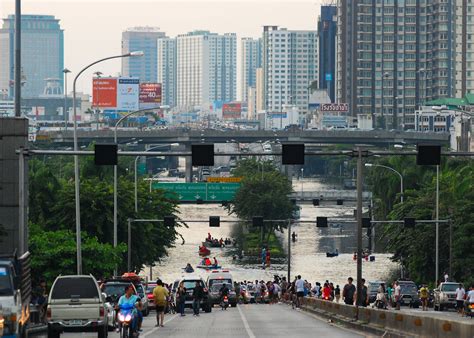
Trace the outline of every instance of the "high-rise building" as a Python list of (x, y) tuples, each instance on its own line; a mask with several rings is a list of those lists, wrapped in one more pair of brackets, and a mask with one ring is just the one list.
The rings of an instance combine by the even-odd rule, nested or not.
[(263, 61), (265, 104), (267, 110), (278, 112), (282, 111), (282, 107), (286, 105), (297, 106), (302, 114), (306, 113), (308, 109), (309, 85), (313, 82), (318, 80), (318, 69), (317, 34), (316, 30), (288, 30), (283, 28), (279, 29), (278, 26), (264, 26), (263, 37)]
[(321, 5), (321, 13), (318, 22), (318, 36), (319, 58), (319, 89), (326, 89), (332, 102), (335, 102), (335, 87), (336, 55), (336, 44), (337, 22), (337, 7), (330, 5)]
[(460, 98), (469, 93), (474, 93), (474, 45), (473, 41), (474, 33), (474, 4), (472, 1), (460, 0), (456, 0), (456, 27), (460, 28), (461, 32), (457, 32), (455, 37), (456, 43), (456, 50), (455, 54), (456, 62), (456, 86), (455, 97)]
[(197, 106), (207, 110), (214, 101), (232, 101), (236, 99), (236, 33), (230, 33), (220, 35), (206, 31), (195, 31), (187, 34), (178, 35), (176, 39), (177, 51), (177, 106), (184, 110), (192, 109), (193, 107)]
[(248, 87), (255, 87), (256, 81), (256, 69), (261, 67), (262, 59), (262, 54), (261, 39), (243, 38), (241, 40), (241, 89), (242, 101), (247, 102), (248, 98)]
[[(340, 0), (338, 4), (337, 83), (337, 100), (342, 103), (349, 103), (351, 114), (371, 114), (375, 127), (414, 129), (414, 108), (430, 100), (445, 97), (451, 97), (462, 92), (468, 90), (468, 79), (456, 85), (457, 77), (462, 80), (463, 74), (461, 53), (457, 54), (456, 49), (462, 50), (463, 41), (470, 36), (463, 37), (468, 26), (456, 25), (457, 16), (456, 11), (456, 2), (464, 3), (460, 0), (450, 0), (436, 1), (428, 0), (404, 1)], [(464, 69), (467, 73), (468, 62)]]
[(137, 58), (122, 58), (122, 76), (129, 77), (138, 77), (141, 82), (157, 82), (157, 78), (158, 74), (157, 69), (157, 40), (160, 38), (167, 37), (165, 33), (160, 31), (158, 27), (134, 27), (122, 32), (122, 55), (134, 51), (143, 51), (144, 53), (143, 57)]
[[(60, 82), (61, 92), (63, 87), (64, 49), (63, 31), (60, 26), (59, 22), (60, 20), (50, 15), (21, 15), (21, 30), (22, 34), (21, 47), (22, 83), (22, 97), (27, 98), (33, 98), (43, 94), (48, 81), (56, 80)], [(3, 19), (3, 25), (0, 31), (0, 91), (8, 90), (10, 98), (14, 96), (14, 40), (15, 30), (14, 26), (15, 16), (10, 14), (7, 18)]]
[(256, 71), (256, 89), (255, 93), (256, 107), (256, 112), (261, 111), (265, 109), (265, 81), (263, 68), (257, 68)]
[(172, 107), (176, 107), (176, 90), (177, 86), (176, 67), (177, 58), (176, 49), (176, 39), (172, 38), (159, 38), (157, 44), (157, 48), (158, 54), (157, 59), (158, 81), (162, 86), (162, 104)]

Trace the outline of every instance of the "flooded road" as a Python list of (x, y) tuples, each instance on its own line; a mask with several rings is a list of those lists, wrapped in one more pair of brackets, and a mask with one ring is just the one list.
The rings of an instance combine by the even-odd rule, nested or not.
[[(323, 282), (328, 279), (338, 284), (344, 284), (348, 276), (356, 277), (356, 264), (353, 258), (353, 253), (356, 249), (355, 224), (341, 223), (341, 227), (330, 227), (323, 229), (319, 228), (313, 223), (294, 224), (292, 229), (298, 235), (296, 243), (292, 243), (291, 261), (292, 275), (300, 274), (311, 283), (318, 281)], [(179, 231), (186, 241), (182, 246), (180, 241), (176, 242), (176, 247), (169, 250), (169, 257), (165, 258), (153, 268), (153, 278), (161, 277), (165, 282), (171, 282), (183, 275), (183, 267), (189, 262), (194, 268), (199, 262), (198, 247), (210, 231), (214, 238), (221, 238), (231, 237), (233, 223), (221, 223), (220, 228), (210, 228), (207, 221), (200, 223), (188, 223), (189, 228), (181, 228)], [(274, 264), (267, 270), (262, 270), (258, 264), (241, 264), (233, 262), (230, 252), (231, 248), (211, 248), (211, 257), (215, 256), (222, 266), (231, 270), (236, 280), (272, 279), (275, 274), (287, 276), (286, 263)], [(339, 206), (327, 204), (316, 208), (311, 204), (302, 204), (301, 219), (315, 221), (317, 216), (328, 216), (330, 221), (338, 218), (347, 220), (352, 219), (355, 204)], [(236, 220), (235, 216), (227, 214), (226, 210), (219, 205), (202, 205), (189, 204), (180, 206), (180, 219), (202, 219), (207, 220), (209, 216), (221, 216), (221, 220)], [(390, 254), (376, 254), (374, 262), (363, 262), (363, 275), (366, 280), (374, 280), (384, 278), (390, 270), (397, 268), (397, 265), (389, 260)], [(331, 188), (311, 179), (305, 179), (303, 186), (304, 191), (330, 190)], [(326, 252), (339, 249), (339, 257), (327, 258)], [(279, 235), (286, 251), (288, 232)], [(300, 181), (294, 181), (294, 190), (301, 190)], [(206, 278), (207, 272), (196, 268), (196, 272)], [(364, 243), (368, 242), (364, 237)]]

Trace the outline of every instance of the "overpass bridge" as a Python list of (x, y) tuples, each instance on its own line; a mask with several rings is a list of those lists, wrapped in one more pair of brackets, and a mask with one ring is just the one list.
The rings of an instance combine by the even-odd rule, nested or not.
[[(386, 146), (397, 143), (412, 144), (422, 143), (427, 144), (447, 144), (449, 140), (449, 133), (392, 131), (376, 130), (372, 131), (350, 130), (308, 130), (286, 131), (256, 130), (240, 130), (220, 131), (211, 129), (199, 130), (166, 129), (168, 130), (117, 130), (119, 144), (134, 141), (140, 144), (160, 144), (179, 143), (185, 145), (189, 145), (193, 143), (225, 143), (229, 141), (244, 143), (252, 143), (264, 141), (273, 141), (312, 144), (366, 144), (376, 146)], [(36, 135), (36, 143), (51, 143), (70, 147), (73, 143), (73, 131), (40, 131)], [(102, 130), (94, 131), (78, 130), (78, 141), (81, 145), (93, 142), (104, 143), (111, 143), (114, 139), (114, 130)]]

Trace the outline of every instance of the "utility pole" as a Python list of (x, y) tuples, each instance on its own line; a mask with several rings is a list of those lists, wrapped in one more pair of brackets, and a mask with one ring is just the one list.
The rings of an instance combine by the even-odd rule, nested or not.
[(362, 183), (363, 175), (362, 150), (359, 146), (357, 149), (357, 207), (357, 288), (356, 311), (356, 318), (358, 318), (359, 310), (359, 304), (361, 303), (362, 289), (362, 225), (362, 197), (363, 181)]
[(14, 103), (15, 117), (21, 117), (21, 55), (21, 0), (15, 0), (15, 39), (14, 43), (15, 47), (15, 52), (14, 75), (15, 80), (14, 83)]
[(291, 281), (290, 276), (291, 278), (291, 220), (289, 220), (288, 223), (288, 255), (287, 264), (288, 262), (287, 271), (287, 280), (289, 284)]

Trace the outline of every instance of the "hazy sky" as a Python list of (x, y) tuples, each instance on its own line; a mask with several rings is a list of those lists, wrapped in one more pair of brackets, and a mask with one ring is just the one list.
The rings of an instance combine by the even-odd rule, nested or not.
[[(65, 46), (65, 66), (72, 71), (68, 79), (68, 91), (72, 89), (72, 79), (79, 70), (94, 60), (121, 53), (121, 32), (131, 26), (157, 26), (170, 37), (197, 29), (203, 29), (218, 33), (232, 32), (238, 35), (238, 59), (240, 55), (240, 37), (260, 37), (263, 25), (276, 25), (290, 29), (316, 29), (321, 3), (330, 3), (329, 0), (300, 0), (294, 1), (246, 0), (234, 1), (230, 0), (208, 1), (189, 0), (185, 1), (141, 0), (52, 0), (22, 0), (22, 14), (48, 14), (60, 19), (61, 26), (64, 30)], [(120, 59), (99, 64), (81, 76), (77, 83), (78, 91), (91, 92), (91, 80), (93, 72), (100, 71), (107, 75), (116, 75), (121, 69)], [(0, 0), (0, 17), (4, 18), (9, 14), (14, 14), (15, 0)]]

